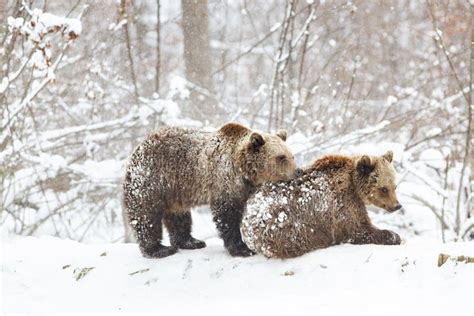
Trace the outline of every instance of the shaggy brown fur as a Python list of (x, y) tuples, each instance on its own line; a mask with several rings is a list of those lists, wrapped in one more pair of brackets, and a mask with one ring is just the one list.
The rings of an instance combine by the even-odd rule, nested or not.
[[(285, 144), (286, 132), (281, 130), (277, 135), (259, 134), (239, 124), (229, 123), (216, 132), (210, 132), (172, 127), (162, 129), (152, 134), (135, 149), (128, 164), (123, 189), (123, 204), (143, 255), (147, 257), (164, 257), (175, 253), (179, 249), (195, 249), (205, 247), (205, 243), (196, 239), (191, 236), (192, 221), (190, 211), (192, 207), (206, 204), (210, 204), (217, 227), (226, 247), (232, 256), (247, 256), (253, 254), (242, 241), (239, 229), (244, 206), (249, 195), (255, 190), (256, 186), (266, 181), (288, 180), (294, 175), (296, 167), (292, 153)], [(161, 245), (163, 221), (170, 235), (171, 247)]]
[(380, 157), (364, 157), (328, 156), (317, 160), (303, 171), (303, 175), (288, 182), (268, 183), (258, 189), (255, 195), (248, 200), (242, 223), (242, 232), (244, 240), (251, 250), (272, 258), (287, 258), (299, 256), (313, 250), (340, 243), (348, 243), (361, 244), (370, 243), (392, 245), (401, 243), (399, 235), (391, 231), (379, 229), (373, 226), (367, 212), (366, 205), (371, 204), (391, 212), (401, 208), (396, 196), (395, 173), (392, 163), (393, 153), (390, 151)]

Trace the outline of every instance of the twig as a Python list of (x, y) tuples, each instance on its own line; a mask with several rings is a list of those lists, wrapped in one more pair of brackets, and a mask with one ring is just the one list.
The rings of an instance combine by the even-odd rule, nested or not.
[(79, 195), (58, 206), (52, 210), (51, 210), (49, 214), (36, 222), (29, 230), (26, 235), (31, 235), (43, 224), (49, 219), (53, 216), (58, 214), (58, 213), (62, 208), (79, 199), (80, 197)]
[[(453, 64), (445, 45), (442, 35), (439, 30), (436, 24), (436, 19), (432, 11), (432, 8), (429, 0), (426, 0), (428, 6), (429, 12), (434, 30), (436, 33), (439, 40), (442, 51), (447, 60), (448, 64), (458, 86), (460, 91), (463, 95), (467, 103), (470, 104), (470, 96), (467, 95), (464, 91), (464, 89), (462, 83), (459, 78)], [(472, 20), (472, 15), (471, 18)]]
[(448, 229), (449, 227), (444, 220), (444, 219), (438, 212), (435, 206), (423, 198), (415, 194), (411, 194), (410, 197), (419, 202), (420, 202), (427, 207), (428, 207), (441, 223), (442, 229)]
[(445, 254), (440, 253), (438, 259), (438, 267), (440, 267), (445, 263), (446, 263), (448, 259), (457, 262), (474, 263), (474, 257), (464, 256), (453, 256)]
[[(376, 125), (357, 130), (349, 134), (343, 136), (337, 135), (321, 144), (314, 145), (306, 149), (293, 153), (296, 155), (301, 155), (310, 153), (316, 151), (323, 151), (333, 147), (346, 145), (355, 141), (361, 141), (362, 138), (373, 134), (382, 130), (386, 128), (390, 125), (390, 121), (383, 121)], [(315, 139), (319, 137), (317, 134), (313, 136), (308, 138), (308, 142), (312, 143), (311, 142)], [(323, 143), (327, 143), (326, 145), (322, 146)]]
[[(219, 68), (213, 72), (212, 71), (211, 76), (214, 76), (218, 73), (224, 70), (231, 65), (243, 57), (251, 53), (253, 50), (264, 42), (280, 29), (282, 26), (281, 22), (272, 27), (268, 33), (263, 36), (263, 37), (253, 44), (246, 49), (240, 54), (223, 65)], [(294, 15), (297, 16), (303, 12), (305, 10), (301, 10)], [(251, 23), (252, 25), (252, 21), (251, 19)]]
[(414, 168), (411, 165), (407, 164), (406, 163), (405, 168), (406, 170), (418, 178), (427, 185), (433, 190), (441, 196), (446, 198), (448, 197), (448, 193), (444, 190), (435, 185), (429, 181), (425, 179), (426, 178), (422, 175)]
[[(51, 83), (51, 79), (48, 75), (36, 88), (29, 93), (20, 101), (15, 104), (12, 112), (9, 116), (8, 120), (2, 125), (0, 131), (3, 133), (0, 136), (0, 143), (3, 143), (3, 140), (7, 137), (7, 133), (5, 132), (15, 120), (18, 114), (22, 112), (22, 111), (37, 95), (50, 81)], [(72, 40), (68, 40), (64, 46), (60, 54), (55, 62), (51, 68), (51, 72), (52, 70), (53, 74), (64, 56), (65, 52), (69, 46)]]
[(212, 73), (211, 76), (213, 76), (222, 71), (226, 69), (226, 68), (245, 56), (252, 52), (255, 48), (267, 40), (272, 35), (281, 28), (281, 24), (280, 24), (270, 30), (266, 35), (246, 49), (240, 54), (223, 65)]
[(464, 232), (461, 237), (461, 239), (464, 239), (471, 229), (472, 230), (474, 227), (474, 223), (470, 225), (464, 230)]

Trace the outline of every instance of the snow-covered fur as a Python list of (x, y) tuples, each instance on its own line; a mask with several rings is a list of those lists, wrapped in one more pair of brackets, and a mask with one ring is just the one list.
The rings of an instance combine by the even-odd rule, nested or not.
[(242, 232), (244, 240), (251, 250), (272, 258), (287, 258), (299, 256), (313, 250), (340, 243), (364, 244), (369, 243), (392, 245), (401, 243), (400, 236), (392, 231), (381, 230), (373, 226), (367, 212), (366, 205), (371, 204), (391, 212), (401, 209), (395, 191), (395, 171), (392, 165), (393, 152), (389, 151), (381, 157), (365, 157), (328, 156), (317, 160), (303, 170), (303, 175), (288, 182), (268, 183), (259, 188), (253, 197), (249, 198), (242, 222)]
[[(296, 167), (293, 155), (285, 143), (286, 131), (280, 131), (275, 135), (257, 133), (241, 125), (234, 123), (228, 123), (215, 132), (211, 132), (173, 127), (164, 128), (152, 134), (135, 149), (129, 161), (123, 186), (123, 204), (143, 255), (147, 257), (164, 257), (175, 253), (179, 249), (195, 249), (205, 247), (205, 243), (190, 236), (192, 221), (190, 211), (191, 207), (210, 204), (214, 219), (225, 246), (232, 256), (247, 256), (253, 254), (241, 240), (240, 226), (243, 210), (247, 199), (257, 186), (267, 181), (290, 180), (295, 173)], [(162, 232), (162, 220), (170, 235), (171, 248), (161, 245)]]

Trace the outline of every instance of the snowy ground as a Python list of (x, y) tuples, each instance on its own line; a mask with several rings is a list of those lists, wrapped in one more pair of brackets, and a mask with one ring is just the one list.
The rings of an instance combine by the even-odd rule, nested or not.
[[(436, 204), (440, 203), (430, 186), (406, 178), (398, 187), (398, 195), (406, 213), (399, 212), (391, 214), (381, 211), (369, 214), (378, 228), (396, 230), (407, 242), (402, 246), (342, 245), (314, 252), (299, 258), (287, 260), (269, 260), (261, 256), (249, 258), (232, 258), (225, 251), (215, 229), (208, 208), (193, 211), (193, 228), (195, 237), (206, 240), (208, 247), (200, 250), (182, 251), (171, 257), (159, 260), (144, 259), (135, 244), (105, 243), (84, 243), (44, 236), (48, 231), (37, 230), (38, 237), (20, 237), (3, 233), (1, 237), (1, 289), (0, 314), (87, 315), (121, 314), (130, 315), (150, 314), (161, 315), (280, 315), (356, 314), (365, 315), (434, 315), (474, 315), (474, 264), (457, 263), (449, 261), (438, 269), (437, 260), (440, 253), (474, 256), (474, 242), (442, 244), (439, 224), (430, 210), (409, 197), (413, 191)], [(88, 241), (100, 241), (102, 236), (114, 232), (123, 234), (121, 225), (112, 227), (100, 226)], [(453, 240), (453, 234), (446, 230), (447, 240)], [(368, 148), (359, 149), (354, 152), (370, 152)], [(378, 152), (384, 152), (384, 148), (377, 148)]]
[[(221, 242), (212, 231), (199, 230), (199, 227), (212, 227), (210, 222), (203, 225), (207, 218), (201, 214), (196, 221), (196, 236), (206, 240), (208, 247), (201, 250), (181, 251), (176, 255), (160, 260), (145, 259), (140, 254), (135, 244), (88, 244), (51, 237), (27, 237), (3, 236), (2, 241), (2, 299), (0, 305), (3, 313), (40, 314), (131, 314), (182, 315), (283, 314), (288, 315), (317, 314), (418, 314), (473, 315), (474, 279), (474, 264), (455, 263), (450, 261), (438, 269), (437, 259), (440, 252), (456, 255), (474, 255), (474, 242), (444, 244), (417, 237), (408, 239), (402, 246), (342, 245), (313, 252), (297, 259), (283, 260), (269, 260), (261, 256), (249, 258), (232, 258), (224, 250)], [(94, 268), (77, 280), (84, 268)]]

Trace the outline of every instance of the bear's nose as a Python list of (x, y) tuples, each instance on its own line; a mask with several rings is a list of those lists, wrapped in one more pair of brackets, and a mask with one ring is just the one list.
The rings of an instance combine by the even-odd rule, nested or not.
[(303, 174), (303, 170), (301, 168), (297, 168), (295, 171), (295, 176), (298, 177), (302, 175)]
[(402, 206), (399, 202), (394, 208), (395, 211), (401, 209), (402, 207)]

